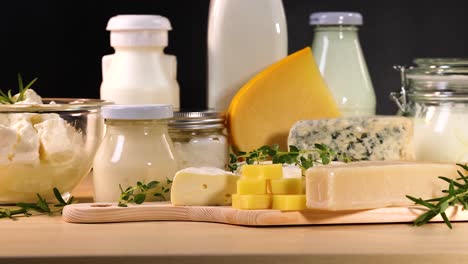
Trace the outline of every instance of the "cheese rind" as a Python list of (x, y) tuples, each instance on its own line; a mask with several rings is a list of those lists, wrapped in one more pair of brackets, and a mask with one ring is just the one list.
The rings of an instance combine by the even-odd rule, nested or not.
[(219, 205), (230, 205), (232, 200), (232, 194), (236, 193), (237, 182), (240, 177), (229, 172), (220, 169), (207, 167), (194, 168), (190, 167), (177, 172), (173, 180), (171, 191), (171, 201), (172, 205), (212, 206)]
[(345, 164), (321, 166), (311, 168), (306, 171), (306, 184), (307, 204), (308, 208), (328, 210), (349, 210), (368, 209), (395, 206), (407, 206), (415, 204), (405, 196), (407, 195), (428, 199), (443, 196), (442, 190), (448, 188), (448, 183), (437, 177), (443, 176), (456, 180), (459, 176), (457, 172), (458, 167), (454, 164), (438, 163), (396, 161), (392, 162), (378, 161), (364, 161)]
[(296, 146), (300, 149), (312, 149), (316, 143), (326, 144), (339, 155), (343, 154), (355, 161), (364, 160), (414, 160), (413, 137), (413, 124), (411, 119), (405, 117), (393, 116), (370, 116), (366, 117), (352, 117), (331, 119), (311, 120), (306, 120), (300, 121), (294, 124), (290, 131), (287, 144)]
[(229, 132), (234, 150), (249, 151), (265, 145), (279, 144), (281, 149), (286, 149), (286, 143), (289, 129), (296, 121), (305, 119), (332, 118), (341, 116), (333, 97), (326, 85), (316, 65), (310, 48), (305, 48), (292, 54), (280, 61), (268, 67), (245, 84), (236, 94), (232, 100), (227, 113), (227, 120)]

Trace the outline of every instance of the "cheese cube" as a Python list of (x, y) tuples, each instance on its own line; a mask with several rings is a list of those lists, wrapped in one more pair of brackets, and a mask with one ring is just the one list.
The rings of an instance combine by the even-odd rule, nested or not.
[(237, 194), (243, 195), (246, 194), (266, 194), (267, 192), (267, 181), (264, 179), (240, 179), (237, 183)]
[(296, 194), (294, 195), (273, 195), (272, 202), (272, 209), (287, 211), (297, 211), (306, 209), (306, 195), (300, 194)]
[(302, 194), (303, 188), (303, 182), (301, 178), (282, 178), (284, 179), (279, 179), (271, 180), (270, 183), (270, 192), (273, 194)]
[(236, 194), (232, 195), (232, 207), (238, 209), (250, 210), (261, 209), (269, 209), (271, 206), (271, 195), (266, 194), (260, 195), (243, 195)]
[(231, 205), (232, 194), (236, 193), (236, 183), (240, 177), (229, 172), (217, 168), (205, 167), (195, 168), (194, 166), (178, 171), (174, 177), (171, 189), (171, 201), (172, 205), (212, 206), (217, 205)]
[(307, 207), (316, 209), (333, 210), (349, 210), (368, 209), (392, 206), (407, 206), (415, 204), (405, 196), (408, 195), (425, 199), (435, 198), (444, 195), (441, 190), (448, 189), (449, 184), (437, 177), (444, 176), (454, 180), (459, 177), (457, 170), (462, 169), (454, 164), (421, 162), (405, 162), (401, 161), (391, 162), (362, 161), (343, 164), (320, 166), (311, 168), (306, 171), (306, 183)]
[(278, 179), (282, 178), (282, 165), (280, 164), (253, 164), (251, 165), (243, 165), (241, 169), (241, 176), (250, 179)]

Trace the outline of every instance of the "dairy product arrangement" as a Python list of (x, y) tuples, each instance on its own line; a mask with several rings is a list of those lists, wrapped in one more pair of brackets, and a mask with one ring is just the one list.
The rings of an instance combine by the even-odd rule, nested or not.
[[(408, 93), (408, 100), (413, 100), (402, 114), (393, 116), (375, 116), (375, 96), (354, 25), (363, 24), (359, 13), (318, 13), (310, 18), (318, 19), (314, 48), (306, 47), (287, 55), (283, 22), (271, 36), (282, 35), (277, 45), (265, 50), (265, 58), (257, 64), (248, 61), (252, 56), (247, 52), (241, 56), (234, 51), (237, 45), (248, 52), (258, 53), (252, 43), (226, 33), (239, 31), (235, 28), (245, 24), (222, 24), (226, 18), (217, 14), (215, 7), (233, 11), (215, 1), (210, 12), (214, 18), (210, 23), (208, 105), (215, 108), (187, 111), (180, 109), (175, 56), (165, 54), (163, 50), (167, 45), (167, 31), (172, 29), (168, 19), (160, 16), (146, 15), (117, 16), (110, 19), (107, 30), (111, 30), (111, 43), (116, 52), (103, 58), (101, 96), (118, 104), (102, 107), (102, 117), (106, 125), (106, 134), (95, 157), (83, 151), (86, 139), (84, 133), (58, 113), (5, 113), (0, 116), (0, 202), (35, 200), (36, 193), (49, 192), (54, 186), (69, 192), (88, 170), (94, 158), (94, 201), (131, 207), (144, 202), (170, 201), (172, 207), (220, 207), (227, 211), (260, 210), (284, 212), (317, 210), (342, 212), (393, 207), (407, 208), (416, 202), (440, 213), (453, 204), (440, 208), (431, 199), (454, 199), (449, 188), (467, 188), (459, 178), (467, 167), (459, 168), (454, 162), (465, 162), (468, 156), (465, 145), (468, 140), (461, 126), (465, 117), (466, 104), (458, 97), (464, 93), (455, 89), (453, 94), (440, 94), (430, 89), (418, 94), (418, 89), (429, 85), (409, 82), (415, 90)], [(16, 104), (43, 104), (41, 97), (29, 89)], [(438, 84), (437, 89), (453, 92), (449, 88)], [(282, 9), (272, 8), (277, 16), (282, 14)], [(232, 4), (253, 5), (245, 0)], [(250, 17), (258, 19), (256, 11), (251, 10)], [(429, 80), (413, 76), (414, 82)], [(435, 147), (439, 141), (445, 144), (444, 148)], [(354, 72), (345, 70), (355, 64)], [(270, 2), (280, 7), (281, 1)], [(408, 199), (409, 194), (419, 198)]]

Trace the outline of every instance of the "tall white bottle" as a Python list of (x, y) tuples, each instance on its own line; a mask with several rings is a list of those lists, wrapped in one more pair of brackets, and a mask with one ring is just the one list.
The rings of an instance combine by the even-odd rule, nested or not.
[(313, 54), (320, 71), (333, 95), (340, 110), (344, 116), (351, 116), (374, 115), (376, 110), (376, 97), (363, 53), (361, 47), (358, 35), (358, 29), (363, 23), (361, 14), (353, 12), (321, 12), (310, 14), (310, 23), (314, 28), (314, 35), (312, 46)]
[(269, 65), (287, 56), (287, 35), (286, 20), (282, 0), (211, 0), (210, 4), (208, 34), (208, 107), (221, 111), (226, 111), (234, 95), (251, 77)]
[(104, 56), (102, 60), (102, 71), (101, 98), (119, 104), (171, 104), (175, 108), (179, 108), (179, 87), (176, 78), (176, 56), (164, 54), (164, 49), (168, 44), (168, 31), (172, 29), (169, 20), (165, 17), (154, 15), (120, 15), (112, 17), (108, 22), (107, 30), (111, 31), (110, 42), (115, 51), (114, 54)]

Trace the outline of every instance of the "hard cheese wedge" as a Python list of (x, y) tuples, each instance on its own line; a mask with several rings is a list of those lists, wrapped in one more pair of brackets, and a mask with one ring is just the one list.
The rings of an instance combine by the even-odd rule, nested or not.
[(332, 118), (341, 116), (331, 94), (322, 78), (313, 58), (310, 48), (305, 48), (268, 67), (243, 86), (233, 98), (227, 113), (228, 127), (234, 148), (243, 151), (249, 151), (265, 145), (279, 144), (282, 149), (286, 149), (287, 138), (289, 130), (296, 121), (306, 119)]
[(232, 198), (232, 194), (236, 193), (238, 176), (220, 169), (208, 167), (202, 167), (198, 168), (190, 167), (177, 172), (173, 180), (171, 191), (171, 201), (172, 205), (188, 205), (199, 206), (222, 205), (231, 205)]
[(311, 168), (306, 171), (306, 191), (308, 208), (330, 210), (347, 210), (368, 209), (392, 206), (407, 206), (415, 204), (405, 196), (408, 195), (425, 199), (433, 198), (443, 195), (442, 190), (448, 188), (448, 183), (438, 178), (439, 175), (454, 179), (458, 178), (457, 169), (460, 169), (455, 164), (412, 162), (397, 161), (393, 162), (373, 161), (364, 161), (345, 164), (321, 166)]

